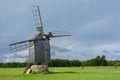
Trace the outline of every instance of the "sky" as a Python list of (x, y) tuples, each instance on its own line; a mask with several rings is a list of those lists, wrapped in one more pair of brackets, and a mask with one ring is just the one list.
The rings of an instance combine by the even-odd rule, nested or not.
[(39, 5), (42, 17), (42, 20), (44, 28), (44, 32), (46, 33), (52, 31), (68, 31), (73, 35), (68, 37), (54, 38), (50, 40), (51, 48), (51, 58), (53, 59), (57, 58), (62, 59), (70, 59), (87, 60), (95, 57), (99, 55), (100, 56), (105, 55), (107, 60), (120, 60), (120, 35), (119, 37), (120, 31), (120, 1), (118, 0), (0, 0), (0, 50), (0, 54), (1, 54), (0, 58), (0, 62), (16, 62), (14, 61), (21, 62), (26, 61), (28, 54), (28, 50), (25, 50), (20, 52), (14, 53), (10, 53), (9, 44), (12, 43), (16, 42), (30, 39), (36, 34), (37, 34), (36, 28), (33, 16), (31, 7), (35, 5)]

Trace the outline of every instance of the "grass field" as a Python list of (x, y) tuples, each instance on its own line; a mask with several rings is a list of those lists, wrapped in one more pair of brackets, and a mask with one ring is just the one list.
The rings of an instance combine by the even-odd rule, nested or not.
[(48, 74), (32, 74), (26, 75), (28, 74), (23, 74), (23, 72), (24, 68), (0, 68), (0, 80), (120, 80), (120, 67), (116, 68), (116, 69), (113, 67), (86, 67), (83, 69), (82, 69), (78, 67), (64, 67), (66, 68), (62, 67), (56, 68), (51, 67), (51, 68), (48, 69), (52, 72)]

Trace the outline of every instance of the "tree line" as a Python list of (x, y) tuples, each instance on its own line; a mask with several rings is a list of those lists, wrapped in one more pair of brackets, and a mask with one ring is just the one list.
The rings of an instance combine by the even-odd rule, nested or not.
[(7, 63), (0, 63), (0, 68), (16, 68), (25, 67), (26, 66), (26, 62), (9, 62)]
[[(89, 60), (84, 61), (74, 60), (66, 60), (56, 59), (52, 59), (48, 65), (50, 67), (78, 67), (82, 66), (80, 67), (85, 66), (120, 66), (120, 61), (110, 61), (106, 60), (106, 56), (102, 55), (104, 56), (98, 56)], [(0, 63), (0, 68), (15, 68), (26, 67), (27, 63), (25, 62), (22, 63), (18, 62), (12, 62), (10, 63)]]
[(48, 66), (53, 67), (78, 67), (82, 65), (82, 63), (78, 60), (66, 60), (56, 59), (52, 59), (49, 64)]

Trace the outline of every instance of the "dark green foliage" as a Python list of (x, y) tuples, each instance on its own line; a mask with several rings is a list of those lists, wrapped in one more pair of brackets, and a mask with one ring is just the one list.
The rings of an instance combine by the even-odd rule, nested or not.
[(72, 66), (81, 66), (83, 64), (78, 60), (72, 60), (70, 61), (71, 65)]
[(114, 61), (108, 61), (108, 66), (120, 66), (120, 61), (116, 60)]
[(76, 67), (81, 66), (81, 62), (78, 60), (66, 60), (56, 59), (52, 59), (49, 64), (50, 67), (71, 67), (75, 66)]
[(103, 55), (102, 57), (98, 56), (97, 57), (90, 60), (84, 61), (82, 63), (83, 65), (88, 66), (107, 66), (108, 64), (108, 63), (105, 56)]
[(25, 61), (24, 63), (14, 62), (10, 62), (12, 63), (0, 63), (0, 67), (3, 68), (14, 68), (21, 67), (25, 67), (26, 65)]
[(106, 57), (104, 55), (102, 56), (100, 62), (101, 60), (101, 66), (107, 66), (108, 62), (107, 64)]

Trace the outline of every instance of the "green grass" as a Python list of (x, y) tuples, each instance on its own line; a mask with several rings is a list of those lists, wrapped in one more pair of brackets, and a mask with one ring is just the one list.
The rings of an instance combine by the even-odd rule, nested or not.
[(78, 67), (64, 67), (66, 68), (62, 67), (56, 68), (51, 67), (51, 68), (48, 69), (52, 72), (48, 74), (32, 74), (26, 75), (28, 74), (23, 74), (24, 68), (0, 68), (0, 80), (120, 80), (120, 67), (116, 68), (116, 69), (113, 67), (86, 67), (83, 69), (82, 69)]

